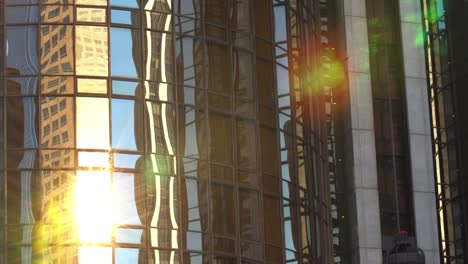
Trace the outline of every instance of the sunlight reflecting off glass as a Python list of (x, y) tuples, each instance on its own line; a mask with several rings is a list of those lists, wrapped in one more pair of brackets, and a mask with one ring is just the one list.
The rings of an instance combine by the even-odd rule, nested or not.
[(82, 264), (93, 264), (97, 263), (101, 264), (112, 263), (112, 248), (106, 247), (79, 247), (79, 263)]
[(77, 147), (80, 148), (101, 149), (108, 150), (110, 141), (109, 134), (109, 100), (105, 98), (98, 98), (78, 97), (76, 101), (77, 136)]
[[(113, 214), (111, 183), (110, 173), (107, 171), (78, 171), (77, 173), (76, 192), (77, 218), (79, 238), (81, 242), (97, 243), (98, 242), (110, 242), (113, 225)], [(98, 261), (93, 263), (103, 263)]]

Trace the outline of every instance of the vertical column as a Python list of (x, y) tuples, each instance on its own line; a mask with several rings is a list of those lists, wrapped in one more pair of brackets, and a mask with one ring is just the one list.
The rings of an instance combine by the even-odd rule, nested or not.
[(416, 235), (418, 246), (424, 251), (426, 258), (426, 263), (439, 263), (439, 258), (438, 237), (434, 180), (432, 161), (431, 138), (425, 64), (421, 12), (420, 1), (414, 1), (400, 0), (400, 17), (404, 65), (404, 76), (406, 91), (406, 98), (410, 151), (411, 167), (411, 171), (413, 186), (413, 197)]
[(372, 95), (369, 67), (369, 53), (367, 24), (365, 0), (345, 0), (340, 2), (342, 12), (338, 16), (338, 24), (342, 26), (341, 31), (346, 38), (344, 45), (341, 49), (344, 53), (343, 59), (347, 60), (348, 96), (344, 112), (349, 112), (350, 116), (345, 117), (346, 123), (345, 135), (346, 147), (345, 163), (346, 170), (351, 177), (348, 178), (346, 195), (350, 204), (349, 221), (351, 232), (351, 250), (350, 255), (353, 263), (382, 263), (382, 254), (377, 175), (375, 145), (375, 136), (373, 116)]

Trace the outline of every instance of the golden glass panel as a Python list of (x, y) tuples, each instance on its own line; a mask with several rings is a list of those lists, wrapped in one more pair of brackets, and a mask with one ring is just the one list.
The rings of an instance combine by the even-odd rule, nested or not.
[(73, 98), (67, 97), (43, 97), (41, 100), (41, 123), (40, 123), (42, 132), (41, 137), (41, 146), (45, 148), (70, 148), (74, 147), (74, 109)]
[(103, 6), (107, 6), (107, 0), (75, 0), (75, 3), (78, 5), (92, 5)]
[(88, 22), (105, 23), (106, 21), (106, 11), (105, 9), (97, 8), (93, 8), (77, 7), (77, 21), (80, 22)]
[(99, 76), (108, 76), (108, 31), (106, 27), (92, 26), (76, 26), (76, 34), (75, 38), (76, 50), (76, 75)]
[(78, 78), (77, 81), (77, 91), (80, 93), (89, 93), (106, 94), (107, 92), (107, 80), (105, 79), (90, 79)]
[(69, 23), (69, 24), (73, 23), (73, 6), (71, 5), (42, 5), (40, 9), (40, 17), (42, 22), (53, 23)]
[(73, 26), (59, 25), (41, 26), (40, 35), (41, 51), (40, 57), (41, 73), (45, 75), (54, 75), (61, 74), (69, 75), (73, 74), (73, 64), (74, 58), (73, 53)]
[(76, 102), (77, 134), (77, 148), (104, 149), (106, 150), (110, 148), (109, 125), (109, 100), (105, 98), (100, 98), (78, 97)]
[(72, 77), (58, 76), (55, 76), (51, 77), (42, 77), (40, 81), (40, 90), (41, 94), (73, 94), (74, 92), (74, 78)]

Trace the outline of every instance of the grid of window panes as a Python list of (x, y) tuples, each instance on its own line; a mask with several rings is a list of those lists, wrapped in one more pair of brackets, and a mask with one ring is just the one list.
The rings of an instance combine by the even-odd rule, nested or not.
[(101, 263), (298, 263), (327, 262), (330, 256), (328, 190), (326, 175), (326, 153), (322, 139), (322, 102), (320, 96), (303, 95), (300, 70), (310, 64), (306, 51), (314, 48), (309, 37), (312, 27), (312, 1), (246, 0), (218, 1), (160, 0), (7, 0), (1, 2), (2, 68), (1, 110), (2, 152), (1, 208), (3, 260), (8, 263), (40, 261), (58, 263), (80, 262)]

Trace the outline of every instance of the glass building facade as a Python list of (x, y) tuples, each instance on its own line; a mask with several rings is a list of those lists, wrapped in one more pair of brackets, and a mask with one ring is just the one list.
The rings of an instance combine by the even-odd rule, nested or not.
[(332, 255), (329, 182), (324, 93), (319, 89), (322, 85), (317, 78), (305, 78), (316, 65), (321, 43), (319, 1), (294, 0), (40, 0), (8, 0), (0, 2), (0, 81), (0, 223), (0, 263), (331, 263)]

